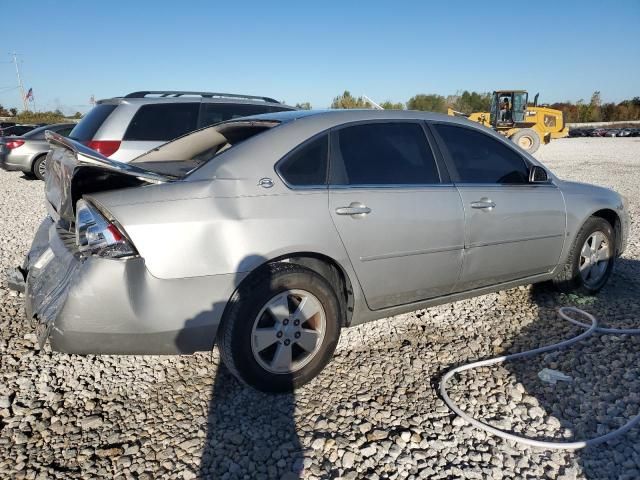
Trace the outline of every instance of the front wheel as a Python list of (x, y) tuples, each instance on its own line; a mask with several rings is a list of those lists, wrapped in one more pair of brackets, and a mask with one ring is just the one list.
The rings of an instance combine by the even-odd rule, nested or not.
[(222, 359), (229, 370), (240, 380), (258, 390), (270, 392), (286, 392), (304, 384), (317, 375), (331, 359), (339, 338), (341, 322), (341, 306), (333, 287), (326, 279), (314, 271), (298, 265), (283, 263), (276, 263), (265, 266), (239, 288), (228, 304), (217, 337)]
[(587, 220), (578, 233), (570, 252), (567, 262), (552, 281), (561, 291), (568, 292), (577, 291), (591, 295), (596, 294), (607, 282), (613, 269), (615, 258), (615, 237), (612, 226), (604, 219), (597, 217), (592, 217)]

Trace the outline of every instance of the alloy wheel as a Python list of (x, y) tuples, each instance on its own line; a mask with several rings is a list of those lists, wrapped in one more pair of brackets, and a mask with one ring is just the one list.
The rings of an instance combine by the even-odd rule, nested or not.
[(251, 347), (254, 358), (262, 368), (270, 372), (278, 374), (285, 374), (292, 373), (302, 368), (310, 362), (318, 352), (323, 342), (326, 329), (326, 313), (321, 303), (316, 296), (306, 290), (292, 289), (283, 292), (271, 298), (259, 312), (253, 323), (251, 338)]
[(607, 270), (611, 257), (610, 246), (606, 235), (600, 231), (594, 231), (586, 240), (580, 252), (579, 267), (579, 271), (584, 284), (591, 287), (597, 286), (604, 276)]

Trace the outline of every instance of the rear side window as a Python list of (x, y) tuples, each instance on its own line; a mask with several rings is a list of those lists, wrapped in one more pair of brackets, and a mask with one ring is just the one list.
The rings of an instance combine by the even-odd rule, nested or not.
[(414, 123), (375, 123), (342, 128), (335, 133), (335, 143), (332, 147), (332, 156), (335, 160), (332, 164), (332, 183), (337, 184), (364, 185), (381, 185), (396, 184), (403, 185), (440, 183), (437, 167), (432, 153), (421, 125)]
[(492, 137), (476, 130), (452, 125), (436, 124), (435, 128), (444, 142), (452, 162), (452, 175), (457, 183), (518, 184), (528, 183), (528, 168), (523, 158), (516, 152)]
[(168, 141), (179, 137), (196, 129), (198, 116), (199, 103), (167, 103), (163, 104), (151, 104), (141, 106), (134, 116), (125, 133), (124, 140), (141, 141)]
[(278, 171), (283, 178), (288, 184), (296, 186), (312, 186), (325, 185), (326, 181), (328, 148), (328, 135), (323, 135), (307, 143), (298, 148), (288, 155), (278, 166)]
[(71, 132), (70, 137), (81, 142), (92, 140), (95, 134), (109, 115), (116, 109), (117, 105), (107, 104), (98, 104), (87, 114), (83, 118), (73, 129)]
[(206, 127), (224, 121), (246, 116), (290, 110), (289, 108), (284, 108), (268, 105), (240, 104), (204, 103), (203, 103), (200, 123), (200, 127)]

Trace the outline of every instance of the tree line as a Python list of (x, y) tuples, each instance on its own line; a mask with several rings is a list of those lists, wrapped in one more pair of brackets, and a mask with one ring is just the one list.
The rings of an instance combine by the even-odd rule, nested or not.
[[(410, 98), (406, 103), (398, 102), (393, 102), (388, 100), (379, 104), (385, 109), (401, 110), (405, 109), (412, 110), (431, 111), (445, 113), (449, 107), (457, 111), (467, 114), (477, 111), (489, 111), (491, 100), (491, 93), (470, 92), (465, 90), (462, 93), (445, 97), (438, 94), (418, 94)], [(334, 98), (330, 108), (373, 108), (373, 104), (363, 97), (355, 97), (348, 91), (344, 91), (344, 93)]]
[(640, 96), (625, 100), (618, 103), (602, 101), (600, 91), (595, 91), (588, 103), (581, 99), (574, 103), (570, 102), (560, 102), (549, 105), (551, 107), (563, 111), (566, 123), (601, 122), (626, 121), (640, 120)]
[[(595, 91), (588, 103), (581, 99), (574, 103), (569, 101), (553, 103), (548, 107), (563, 111), (565, 115), (565, 121), (569, 123), (590, 122), (606, 122), (640, 120), (640, 97), (624, 100), (618, 103), (602, 101), (600, 91)], [(383, 109), (432, 111), (446, 113), (448, 108), (467, 114), (475, 112), (489, 112), (491, 103), (491, 92), (465, 91), (447, 97), (437, 94), (417, 94), (404, 103), (387, 100), (379, 104)], [(353, 96), (349, 91), (345, 90), (342, 94), (334, 97), (330, 108), (338, 109), (371, 108), (374, 106), (365, 98)], [(297, 104), (297, 108), (312, 109), (311, 105), (307, 102), (303, 104)]]
[(37, 111), (39, 112), (25, 111), (20, 112), (15, 108), (11, 108), (7, 109), (0, 105), (0, 117), (12, 117), (12, 121), (19, 124), (28, 124), (45, 123), (50, 124), (67, 122), (69, 118), (76, 119), (80, 119), (83, 113), (77, 112), (72, 116), (65, 116), (61, 110), (57, 109), (53, 111)]

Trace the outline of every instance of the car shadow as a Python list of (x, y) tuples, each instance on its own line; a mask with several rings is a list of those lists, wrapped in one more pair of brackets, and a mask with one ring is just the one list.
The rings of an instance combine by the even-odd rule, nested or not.
[[(271, 394), (260, 392), (244, 384), (232, 375), (221, 360), (217, 348), (212, 346), (211, 359), (215, 366), (215, 373), (209, 396), (206, 418), (206, 435), (197, 477), (205, 479), (232, 478), (271, 479), (302, 479), (304, 465), (303, 448), (297, 433), (294, 416), (295, 410), (295, 398), (293, 393)], [(191, 327), (201, 328), (204, 319), (220, 309), (225, 310), (229, 305), (214, 304), (210, 310), (186, 321), (183, 329), (176, 338), (176, 345), (180, 351), (186, 351), (193, 342)], [(239, 270), (243, 270), (242, 265), (246, 263), (254, 265), (264, 263), (260, 257), (250, 256), (241, 261)], [(232, 302), (242, 302), (239, 293), (232, 298)]]
[[(520, 404), (525, 406), (524, 412), (511, 428), (515, 433), (549, 441), (579, 441), (594, 438), (616, 429), (638, 414), (640, 400), (640, 336), (633, 336), (596, 334), (565, 349), (502, 364), (516, 383), (511, 385), (523, 392)], [(557, 311), (562, 306), (574, 306), (593, 314), (602, 326), (613, 328), (640, 328), (640, 260), (618, 259), (608, 284), (595, 296), (560, 293), (549, 284), (531, 285), (529, 296), (537, 311), (535, 318), (519, 331), (511, 341), (502, 345), (504, 353), (513, 353), (551, 344), (575, 336), (584, 330), (559, 318)], [(636, 428), (609, 442), (575, 451), (574, 454), (585, 478), (640, 478), (640, 429)], [(558, 371), (572, 378), (568, 381), (558, 381), (555, 385), (541, 380), (538, 374), (545, 368)], [(532, 414), (531, 407), (539, 407), (544, 411), (544, 415)]]

